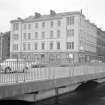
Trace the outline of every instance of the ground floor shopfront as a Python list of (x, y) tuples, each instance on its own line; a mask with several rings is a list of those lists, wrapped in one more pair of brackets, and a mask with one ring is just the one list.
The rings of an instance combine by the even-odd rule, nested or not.
[(65, 64), (78, 63), (82, 63), (91, 62), (89, 61), (93, 60), (97, 59), (97, 55), (95, 53), (89, 52), (42, 52), (38, 53), (34, 52), (35, 53), (31, 52), (26, 52), (22, 53), (24, 52), (20, 52), (18, 53), (11, 53), (11, 57), (14, 58), (21, 58), (27, 60), (25, 61), (30, 61), (39, 62), (45, 64), (54, 64), (58, 65), (56, 64), (62, 64), (60, 65)]

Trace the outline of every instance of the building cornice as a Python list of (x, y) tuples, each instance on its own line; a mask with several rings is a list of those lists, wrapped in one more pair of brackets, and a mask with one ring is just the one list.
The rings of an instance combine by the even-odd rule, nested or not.
[(80, 15), (84, 17), (86, 17), (79, 11), (76, 11), (72, 12), (68, 12), (60, 13), (56, 13), (54, 16), (50, 15), (41, 15), (37, 18), (34, 16), (30, 16), (24, 19), (18, 18), (15, 20), (9, 21), (12, 23), (16, 22), (20, 22), (24, 23), (33, 22), (44, 21), (57, 19), (61, 19), (65, 16), (74, 15)]
[(23, 19), (19, 17), (17, 19), (9, 21), (11, 22), (9, 23), (19, 22), (23, 22)]

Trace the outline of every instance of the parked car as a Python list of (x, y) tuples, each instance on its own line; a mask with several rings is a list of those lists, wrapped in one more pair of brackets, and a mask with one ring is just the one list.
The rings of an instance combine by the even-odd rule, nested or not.
[(1, 70), (5, 72), (6, 73), (7, 73), (10, 72), (8, 73), (13, 72), (25, 72), (28, 68), (25, 61), (23, 60), (25, 59), (7, 59), (1, 63), (0, 62), (0, 66)]
[(39, 68), (44, 67), (46, 66), (38, 61), (32, 61), (27, 63), (28, 68), (32, 69), (33, 68)]

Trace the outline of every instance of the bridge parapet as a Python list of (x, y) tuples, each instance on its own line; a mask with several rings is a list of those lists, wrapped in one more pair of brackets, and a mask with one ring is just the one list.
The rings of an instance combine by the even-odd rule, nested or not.
[(80, 65), (61, 67), (50, 67), (38, 68), (32, 69), (29, 71), (25, 73), (18, 73), (4, 74), (0, 74), (0, 99), (7, 97), (11, 97), (22, 94), (35, 92), (44, 90), (51, 89), (59, 87), (66, 86), (79, 83), (82, 82), (94, 79), (102, 78), (105, 77), (105, 64), (95, 64), (91, 65), (88, 64), (84, 65)]
[(0, 74), (0, 85), (7, 85), (5, 84), (9, 85), (17, 83), (21, 83), (33, 81), (39, 81), (50, 80), (55, 79), (66, 78), (70, 77), (71, 78), (76, 76), (80, 76), (84, 75), (93, 74), (95, 75), (96, 74), (105, 72), (105, 64), (86, 64), (84, 65), (79, 65), (62, 67), (50, 67), (36, 68), (32, 69), (25, 73), (16, 73), (4, 74)]

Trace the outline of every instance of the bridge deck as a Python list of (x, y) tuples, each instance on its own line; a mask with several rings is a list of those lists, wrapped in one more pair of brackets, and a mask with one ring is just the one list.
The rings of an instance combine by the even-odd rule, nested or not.
[(26, 73), (18, 73), (4, 74), (0, 74), (0, 99), (7, 97), (14, 96), (26, 93), (36, 92), (41, 90), (45, 90), (57, 87), (60, 87), (73, 84), (80, 82), (81, 82), (94, 79), (103, 78), (105, 77), (105, 64), (90, 64), (92, 65), (87, 64), (85, 65), (70, 66), (66, 67), (53, 67), (37, 68), (33, 69)]

